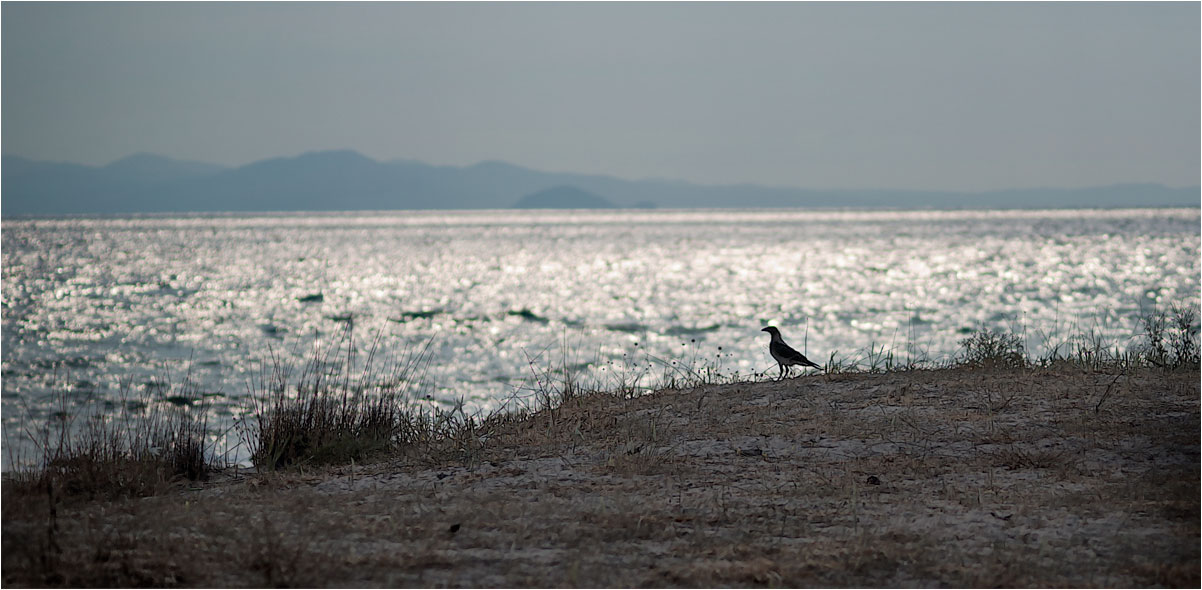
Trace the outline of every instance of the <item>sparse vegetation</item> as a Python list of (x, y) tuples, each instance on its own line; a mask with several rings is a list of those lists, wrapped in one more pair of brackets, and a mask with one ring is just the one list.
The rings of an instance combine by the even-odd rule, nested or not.
[(1024, 346), (1020, 337), (1012, 333), (1002, 333), (986, 328), (974, 332), (967, 338), (960, 341), (962, 351), (958, 362), (964, 366), (976, 368), (1010, 368), (1017, 369), (1026, 367), (1028, 362)]
[[(44, 493), (55, 499), (113, 499), (123, 497), (143, 497), (160, 492), (173, 480), (180, 479), (193, 481), (205, 479), (219, 461), (209, 441), (205, 401), (189, 378), (185, 378), (181, 386), (145, 392), (141, 400), (130, 402), (130, 383), (124, 383), (118, 412), (106, 415), (95, 411), (98, 404), (84, 403), (78, 409), (70, 408), (65, 392), (58, 395), (59, 407), (41, 428), (27, 424), (25, 436), (37, 446), (37, 456), (31, 464), (23, 458), (10, 456), (9, 461), (13, 468), (5, 477), (5, 491), (18, 496)], [(169, 398), (180, 403), (167, 402)]]
[[(202, 482), (221, 466), (207, 435), (207, 414), (203, 398), (188, 377), (180, 386), (146, 390), (140, 400), (130, 400), (130, 382), (123, 383), (121, 410), (113, 415), (90, 413), (97, 404), (84, 403), (77, 411), (68, 404), (66, 392), (58, 395), (59, 407), (52, 415), (52, 420), (35, 431), (31, 425), (25, 434), (37, 446), (38, 454), (32, 463), (9, 453), (10, 470), (3, 475), (3, 556), (5, 570), (15, 563), (23, 570), (24, 584), (77, 586), (92, 585), (132, 586), (152, 583), (129, 570), (130, 564), (122, 562), (120, 571), (97, 571), (87, 567), (82, 576), (72, 575), (74, 566), (66, 556), (64, 537), (81, 525), (67, 516), (79, 506), (155, 496), (183, 482)], [(106, 536), (88, 541), (97, 561), (105, 561), (124, 539)]]
[(1198, 367), (1200, 358), (1198, 313), (1193, 307), (1175, 305), (1168, 311), (1162, 310), (1153, 310), (1142, 317), (1143, 337), (1142, 347), (1138, 352), (1149, 363), (1158, 367), (1174, 369), (1184, 367)]

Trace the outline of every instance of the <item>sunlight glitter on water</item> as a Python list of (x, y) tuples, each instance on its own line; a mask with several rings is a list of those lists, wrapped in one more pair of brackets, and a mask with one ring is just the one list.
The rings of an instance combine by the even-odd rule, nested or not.
[(1091, 328), (1122, 349), (1132, 344), (1142, 310), (1177, 303), (1197, 304), (1199, 293), (1199, 212), (1195, 210), (1052, 211), (756, 211), (497, 211), (43, 219), (3, 221), (3, 383), (5, 424), (16, 425), (29, 405), (34, 416), (48, 412), (47, 398), (57, 386), (111, 395), (128, 375), (139, 384), (191, 371), (203, 390), (222, 393), (225, 413), (241, 411), (249, 380), (273, 352), (298, 365), (319, 337), (327, 341), (351, 319), (361, 342), (380, 332), (385, 357), (431, 342), (430, 391), (442, 403), (463, 397), (475, 408), (492, 409), (530, 378), (532, 357), (544, 368), (557, 366), (564, 342), (584, 373), (610, 367), (609, 361), (629, 363), (686, 356), (745, 374), (774, 370), (760, 327), (778, 324), (787, 339), (814, 358), (856, 360), (871, 346), (890, 348), (900, 360), (924, 356), (938, 361), (954, 355), (967, 330), (983, 326), (1019, 331), (1034, 352)]

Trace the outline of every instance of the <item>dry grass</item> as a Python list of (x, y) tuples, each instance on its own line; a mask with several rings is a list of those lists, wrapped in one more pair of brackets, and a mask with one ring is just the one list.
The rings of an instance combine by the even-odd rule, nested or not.
[(207, 410), (203, 396), (186, 377), (179, 387), (152, 391), (131, 402), (129, 383), (124, 384), (118, 411), (111, 414), (89, 413), (89, 407), (101, 405), (84, 403), (81, 411), (72, 411), (65, 392), (58, 397), (58, 408), (44, 427), (35, 430), (27, 422), (25, 436), (38, 448), (37, 459), (29, 463), (24, 457), (9, 457), (13, 470), (5, 474), (5, 495), (46, 495), (54, 502), (61, 498), (79, 501), (155, 495), (167, 489), (173, 480), (205, 480), (218, 462), (207, 434)]
[(573, 391), (552, 408), (480, 421), (460, 431), (455, 452), (423, 456), (400, 454), (380, 462), (219, 477), (191, 488), (140, 500), (124, 499), (57, 505), (4, 500), (3, 583), (7, 586), (926, 586), (1197, 586), (1199, 582), (1199, 375), (1196, 368), (1173, 371), (1132, 368), (1098, 371), (1060, 365), (1050, 369), (958, 369), (807, 377), (771, 383), (701, 384), (639, 396)]
[(244, 424), (243, 437), (251, 451), (254, 464), (263, 469), (279, 469), (300, 464), (322, 464), (359, 462), (393, 452), (428, 439), (436, 416), (415, 406), (413, 400), (424, 379), (427, 347), (401, 355), (388, 367), (377, 366), (376, 358), (380, 337), (379, 332), (361, 361), (350, 323), (324, 350), (316, 349), (296, 376), (292, 367), (273, 356), (270, 366), (264, 366), (252, 398), (254, 404), (250, 420)]

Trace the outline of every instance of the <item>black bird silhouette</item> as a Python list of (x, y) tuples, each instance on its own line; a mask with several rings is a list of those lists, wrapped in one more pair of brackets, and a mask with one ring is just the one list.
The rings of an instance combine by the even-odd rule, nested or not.
[(796, 365), (821, 369), (822, 367), (806, 358), (805, 356), (788, 345), (783, 339), (777, 327), (769, 326), (761, 330), (767, 332), (771, 335), (771, 341), (769, 347), (770, 354), (778, 362), (781, 372), (778, 379), (783, 378), (787, 372), (787, 368)]

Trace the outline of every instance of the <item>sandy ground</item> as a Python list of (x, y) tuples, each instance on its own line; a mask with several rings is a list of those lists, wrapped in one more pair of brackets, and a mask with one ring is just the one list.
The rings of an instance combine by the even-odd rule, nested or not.
[(402, 457), (369, 465), (272, 474), (227, 474), (186, 490), (145, 499), (59, 507), (53, 535), (38, 507), (4, 517), (4, 585), (299, 586), (924, 586), (1190, 586), (1199, 586), (1199, 372), (997, 371), (954, 369), (867, 375), (812, 376), (783, 381), (706, 386), (627, 399), (611, 395), (585, 395), (533, 416), (490, 423), (477, 438), (440, 459)]

